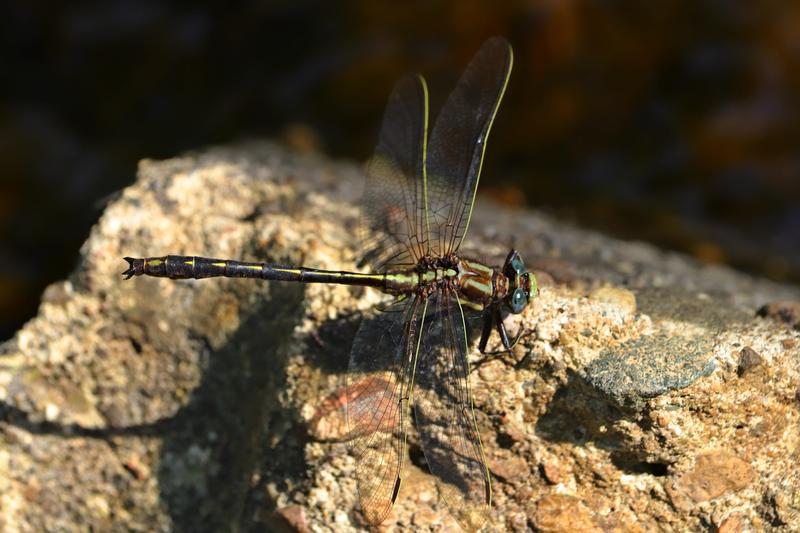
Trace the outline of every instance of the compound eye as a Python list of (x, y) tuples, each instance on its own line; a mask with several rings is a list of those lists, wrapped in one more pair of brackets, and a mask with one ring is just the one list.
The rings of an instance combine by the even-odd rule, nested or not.
[(525, 269), (524, 263), (522, 259), (518, 254), (511, 260), (510, 265), (513, 269), (518, 275), (522, 275), (524, 273)]
[(522, 288), (518, 288), (514, 290), (511, 296), (510, 305), (512, 313), (517, 314), (522, 312), (528, 303), (528, 299), (523, 289)]

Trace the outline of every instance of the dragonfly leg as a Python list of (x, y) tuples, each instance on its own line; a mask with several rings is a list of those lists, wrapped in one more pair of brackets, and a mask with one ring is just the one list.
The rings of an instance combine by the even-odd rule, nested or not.
[(491, 334), (494, 318), (494, 313), (493, 309), (488, 309), (484, 314), (483, 328), (479, 344), (479, 349), (480, 353), (485, 354), (488, 341)]
[(514, 339), (508, 348), (509, 351), (514, 348), (522, 336), (523, 330), (523, 326), (522, 328), (521, 324), (516, 335)]
[[(510, 352), (515, 346), (521, 338), (523, 331), (521, 327), (512, 341), (509, 336), (503, 320), (501, 308), (497, 305), (494, 305), (485, 313), (482, 333), (478, 347), (481, 354), (490, 355), (499, 355)], [(495, 325), (504, 349), (496, 352), (486, 352), (488, 340)]]
[[(500, 308), (496, 309), (493, 308), (491, 322), (488, 318), (484, 323), (484, 331), (485, 331), (487, 323), (491, 325), (496, 324), (498, 333), (500, 336), (503, 346), (503, 350), (492, 352), (485, 352), (485, 342), (481, 347), (481, 353), (492, 356), (501, 355), (508, 353), (514, 348), (522, 336), (523, 330), (521, 326), (513, 340), (510, 340), (507, 330), (505, 326)], [(482, 342), (485, 340), (482, 336)], [(486, 338), (488, 341), (488, 334)]]
[(505, 327), (501, 313), (499, 307), (495, 307), (494, 314), (494, 320), (497, 325), (497, 329), (501, 339), (502, 344), (506, 351), (510, 351), (512, 347), (507, 331)]

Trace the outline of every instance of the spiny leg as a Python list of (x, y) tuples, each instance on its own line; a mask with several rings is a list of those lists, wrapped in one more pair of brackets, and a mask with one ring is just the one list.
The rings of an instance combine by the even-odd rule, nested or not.
[[(520, 327), (513, 341), (509, 338), (508, 332), (505, 326), (500, 305), (494, 303), (485, 313), (482, 333), (479, 345), (479, 350), (481, 354), (493, 356), (506, 354), (511, 352), (521, 338), (524, 329)], [(488, 340), (495, 325), (504, 349), (499, 351), (489, 352), (486, 351)]]
[(500, 333), (504, 346), (506, 352), (510, 352), (516, 345), (522, 336), (523, 330), (521, 324), (513, 340), (508, 344), (509, 339), (506, 328), (504, 323), (501, 318), (498, 322), (498, 329)]
[(484, 312), (483, 323), (483, 327), (481, 337), (479, 343), (479, 350), (481, 354), (486, 354), (486, 347), (493, 328), (493, 309), (488, 309)]
[(497, 330), (504, 348), (506, 352), (511, 350), (511, 345), (499, 306), (494, 306), (494, 320), (497, 326)]

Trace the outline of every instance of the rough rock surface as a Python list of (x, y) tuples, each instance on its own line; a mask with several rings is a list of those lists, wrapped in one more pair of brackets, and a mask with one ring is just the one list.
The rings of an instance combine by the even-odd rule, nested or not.
[[(149, 278), (121, 281), (122, 257), (182, 253), (354, 270), (359, 166), (299, 155), (266, 143), (251, 143), (158, 162), (142, 161), (138, 181), (110, 203), (85, 244), (75, 274), (44, 292), (39, 314), (0, 349), (0, 531), (352, 531), (365, 528), (355, 504), (354, 462), (342, 437), (343, 412), (338, 402), (353, 334), (380, 295), (368, 289), (220, 279), (179, 282)], [(501, 210), (479, 199), (466, 247), (476, 257), (499, 264), (512, 243), (539, 274), (541, 295), (511, 326), (525, 329), (512, 354), (482, 358), (473, 350), (472, 382), (477, 420), (493, 480), (495, 502), (487, 530), (596, 531), (800, 531), (800, 332), (793, 318), (800, 291), (634, 243), (624, 243), (555, 222), (538, 213)], [(380, 529), (408, 528), (456, 531), (457, 525), (438, 502), (435, 485), (413, 434), (407, 470), (396, 507)]]

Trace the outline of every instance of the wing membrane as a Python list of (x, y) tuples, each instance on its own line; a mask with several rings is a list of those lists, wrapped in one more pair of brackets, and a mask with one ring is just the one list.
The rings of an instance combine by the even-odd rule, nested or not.
[(486, 520), (491, 502), (491, 486), (474, 415), (468, 379), (467, 344), (463, 312), (456, 296), (447, 289), (433, 295), (430, 299), (424, 323), (422, 341), (417, 368), (413, 398), (416, 420), (425, 457), (432, 473), (437, 479), (440, 495), (465, 530), (478, 530)]
[(394, 304), (374, 318), (363, 322), (355, 338), (349, 364), (346, 409), (350, 446), (356, 461), (356, 474), (360, 505), (366, 520), (374, 525), (382, 522), (391, 509), (399, 488), (403, 459), (406, 453), (406, 436), (408, 424), (408, 403), (413, 371), (426, 304), (416, 296)]
[(413, 265), (426, 252), (425, 241), (427, 237), (423, 173), (427, 132), (428, 102), (427, 89), (424, 79), (418, 75), (403, 77), (395, 86), (389, 98), (383, 119), (378, 144), (373, 155), (366, 165), (367, 180), (361, 203), (361, 226), (360, 230), (361, 248), (365, 254), (361, 263), (370, 263), (374, 270), (380, 271), (390, 267), (405, 267)]
[[(362, 511), (369, 522), (378, 525), (388, 514), (397, 495), (406, 448), (409, 401), (413, 401), (423, 449), (444, 501), (465, 530), (477, 530), (486, 520), (491, 500), (491, 485), (476, 424), (468, 380), (466, 323), (457, 295), (445, 285), (428, 297), (413, 295), (360, 327), (350, 358), (346, 406), (350, 443), (357, 462), (356, 474)], [(387, 103), (377, 148), (366, 166), (367, 180), (362, 202), (361, 233), (362, 263), (371, 263), (375, 271), (415, 266), (422, 256), (442, 257), (457, 250), (468, 228), (488, 136), (507, 83), (513, 60), (511, 48), (503, 38), (487, 40), (467, 68), (443, 107), (427, 144), (428, 97), (425, 82), (421, 76), (407, 76), (397, 83)]]
[(429, 142), (426, 175), (431, 251), (433, 255), (446, 255), (457, 250), (467, 231), (481, 170), (486, 143), (496, 113), (504, 93), (513, 63), (513, 54), (510, 46), (504, 38), (497, 37), (487, 40), (466, 69), (453, 92), (449, 96), (436, 120)]

